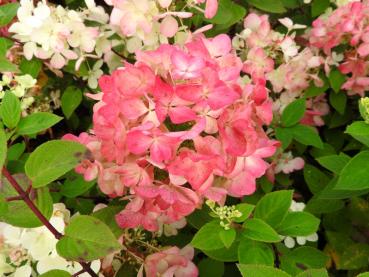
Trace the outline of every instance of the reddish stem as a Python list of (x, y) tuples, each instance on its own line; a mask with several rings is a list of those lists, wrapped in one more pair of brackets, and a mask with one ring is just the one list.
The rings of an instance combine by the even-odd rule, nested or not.
[[(32, 201), (29, 196), (29, 191), (30, 193), (31, 185), (25, 192), (23, 189), (5, 167), (2, 168), (2, 173), (19, 195), (19, 198), (25, 202), (32, 211), (48, 230), (54, 235), (56, 239), (60, 240), (62, 236), (62, 234), (57, 231), (54, 227), (40, 211), (37, 207)], [(81, 265), (83, 269), (84, 270), (77, 273), (80, 274), (84, 272), (90, 273), (89, 274), (93, 277), (98, 277), (98, 275), (91, 269), (89, 264), (84, 262), (80, 262)], [(18, 197), (14, 197), (12, 198), (16, 198)]]

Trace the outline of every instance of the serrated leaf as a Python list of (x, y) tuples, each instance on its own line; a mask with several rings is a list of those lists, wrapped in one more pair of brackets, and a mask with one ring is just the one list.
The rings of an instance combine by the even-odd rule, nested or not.
[(53, 181), (54, 181), (75, 167), (80, 161), (82, 159), (86, 149), (83, 145), (72, 141), (53, 140), (45, 143), (37, 147), (35, 151), (31, 153), (25, 165), (25, 171), (27, 175), (31, 180), (34, 188), (45, 186)]
[(63, 119), (63, 118), (51, 113), (45, 112), (38, 112), (27, 116), (21, 119), (18, 125), (17, 132), (18, 135), (32, 135), (45, 130), (51, 127)]
[(262, 197), (257, 204), (254, 211), (254, 217), (264, 220), (268, 224), (273, 227), (277, 226), (283, 219), (286, 215), (291, 205), (293, 192), (292, 190), (280, 190), (282, 191), (277, 191), (269, 193)]
[(232, 245), (236, 237), (236, 231), (232, 228), (228, 230), (224, 230), (224, 229), (219, 232), (219, 237), (225, 247), (228, 248)]
[(105, 224), (96, 218), (89, 216), (80, 215), (72, 218), (69, 224), (65, 229), (65, 235), (57, 242), (56, 248), (59, 255), (69, 260), (76, 261), (92, 261), (104, 257), (113, 252), (121, 249), (122, 247), (118, 242), (115, 236)]
[(368, 124), (363, 121), (355, 121), (357, 122), (353, 122), (351, 125), (347, 126), (345, 133), (347, 133), (351, 135), (354, 138), (363, 144), (369, 147), (369, 124)]
[(246, 0), (249, 4), (261, 10), (272, 13), (282, 13), (286, 12), (286, 10), (281, 0), (262, 0), (264, 1), (256, 0)]
[(286, 216), (277, 229), (278, 233), (285, 236), (308, 236), (316, 232), (319, 226), (320, 220), (311, 214), (306, 212), (289, 212)]
[(69, 119), (77, 107), (78, 107), (82, 100), (82, 94), (81, 90), (73, 86), (69, 86), (64, 92), (61, 99), (61, 104), (62, 110), (65, 116)]
[(247, 265), (239, 264), (237, 265), (243, 277), (292, 277), (289, 274), (279, 269), (270, 266), (260, 265)]
[(224, 248), (223, 242), (219, 239), (219, 235), (218, 234), (223, 230), (224, 230), (220, 225), (219, 221), (212, 221), (208, 223), (207, 223), (200, 228), (193, 238), (191, 242), (191, 245), (198, 249), (203, 250), (214, 250), (222, 248)]
[(2, 120), (5, 125), (6, 126), (11, 129), (15, 128), (20, 120), (21, 114), (21, 107), (19, 99), (13, 93), (9, 92), (7, 92), (2, 100), (0, 108), (0, 116)]
[(273, 228), (264, 221), (260, 219), (254, 218), (253, 219), (249, 219), (244, 222), (243, 227), (245, 229), (242, 233), (242, 236), (246, 237), (246, 238), (258, 241), (265, 242), (277, 242), (281, 241), (281, 239)]
[(306, 100), (304, 99), (298, 99), (291, 103), (284, 109), (282, 114), (281, 119), (282, 124), (286, 127), (290, 127), (298, 123), (303, 117), (305, 113), (306, 109)]
[(369, 181), (368, 183), (369, 175), (369, 162), (368, 164), (369, 156), (369, 151), (362, 151), (352, 158), (345, 166), (342, 170), (338, 179), (337, 183), (335, 187), (336, 189), (355, 190), (361, 190), (369, 188)]
[(316, 159), (319, 163), (319, 164), (338, 175), (344, 167), (350, 160), (350, 157), (342, 153), (338, 155), (334, 155), (324, 156)]
[(19, 68), (22, 74), (28, 74), (34, 78), (37, 78), (42, 67), (42, 62), (39, 60), (35, 58), (34, 58), (31, 60), (27, 60), (27, 59), (23, 57), (20, 63)]
[(323, 147), (323, 143), (319, 135), (313, 127), (305, 125), (301, 125), (299, 124), (292, 127), (290, 127), (285, 129), (289, 129), (292, 133), (294, 139), (304, 145), (317, 147), (318, 148), (322, 149)]
[(243, 238), (240, 242), (238, 250), (238, 256), (240, 264), (259, 264), (273, 266), (274, 264), (274, 254), (273, 250), (270, 245), (266, 243), (255, 241), (249, 239)]
[[(337, 93), (340, 91), (341, 87), (346, 80), (346, 76), (343, 74), (337, 69), (332, 69), (328, 77), (330, 84), (333, 90)], [(315, 0), (314, 3), (316, 2), (323, 3), (328, 2), (328, 7), (329, 5), (329, 0)]]

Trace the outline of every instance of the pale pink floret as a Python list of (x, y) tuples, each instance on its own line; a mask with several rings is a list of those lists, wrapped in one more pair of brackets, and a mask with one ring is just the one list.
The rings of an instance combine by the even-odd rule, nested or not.
[(192, 262), (194, 254), (194, 250), (191, 246), (187, 246), (180, 250), (178, 247), (172, 247), (168, 249), (149, 255), (145, 260), (144, 264), (146, 276), (151, 277), (161, 276), (188, 277), (198, 277), (198, 271), (196, 267)]

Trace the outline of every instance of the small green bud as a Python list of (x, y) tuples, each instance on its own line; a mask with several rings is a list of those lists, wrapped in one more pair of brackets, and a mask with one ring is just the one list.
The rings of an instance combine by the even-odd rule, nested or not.
[(361, 115), (365, 122), (369, 124), (369, 97), (364, 97), (359, 100), (359, 110)]

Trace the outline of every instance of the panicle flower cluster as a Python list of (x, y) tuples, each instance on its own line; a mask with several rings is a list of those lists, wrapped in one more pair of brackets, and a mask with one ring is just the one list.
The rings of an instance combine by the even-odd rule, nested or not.
[(65, 139), (75, 140), (85, 144), (92, 154), (75, 169), (78, 173), (83, 174), (86, 180), (97, 178), (100, 189), (113, 198), (129, 194), (130, 201), (122, 212), (117, 215), (116, 220), (122, 228), (132, 228), (140, 226), (150, 231), (158, 231), (160, 223), (170, 224), (178, 221), (191, 213), (202, 204), (204, 198), (223, 204), (227, 194), (236, 197), (240, 197), (252, 194), (256, 188), (256, 179), (264, 175), (269, 165), (264, 159), (273, 155), (279, 143), (268, 138), (262, 126), (272, 122), (272, 106), (265, 83), (246, 83), (240, 76), (242, 63), (232, 50), (230, 38), (223, 34), (209, 40), (199, 34), (182, 47), (174, 45), (161, 45), (157, 50), (137, 52), (135, 64), (126, 63), (123, 67), (113, 72), (111, 76), (102, 76), (99, 81), (102, 92), (98, 97), (99, 102), (94, 106), (93, 127), (90, 134), (83, 133), (78, 137), (67, 135)]
[(327, 57), (326, 68), (324, 69), (328, 72), (336, 54), (336, 47), (340, 45), (345, 45), (349, 48), (344, 51), (344, 60), (340, 63), (338, 67), (341, 72), (346, 75), (350, 75), (347, 81), (343, 84), (342, 89), (348, 90), (348, 94), (358, 94), (364, 97), (364, 92), (369, 90), (369, 1), (351, 2), (336, 9), (331, 14), (320, 17), (313, 22), (313, 27), (310, 33), (308, 34), (311, 46), (321, 49)]
[[(21, 228), (12, 226), (5, 223), (0, 223), (0, 275), (5, 276), (18, 277), (33, 276), (37, 273), (42, 274), (54, 269), (64, 270), (72, 274), (76, 273), (82, 269), (81, 264), (67, 261), (58, 255), (56, 249), (57, 240), (49, 230), (44, 226), (36, 228)], [(54, 205), (53, 213), (50, 219), (50, 223), (62, 234), (64, 229), (70, 218), (70, 213), (62, 202)], [(100, 268), (100, 261), (96, 260), (91, 263), (91, 268), (97, 273)], [(86, 277), (91, 276), (87, 273), (83, 273), (78, 276)]]
[[(52, 68), (59, 69), (65, 66), (69, 60), (76, 60), (76, 71), (82, 62), (88, 57), (99, 59), (105, 54), (110, 54), (111, 43), (107, 38), (114, 33), (108, 30), (107, 22), (109, 18), (102, 7), (96, 6), (93, 0), (85, 0), (87, 8), (79, 11), (72, 10), (68, 10), (61, 6), (53, 6), (43, 1), (39, 1), (35, 6), (32, 0), (21, 0), (17, 14), (18, 22), (16, 22), (9, 28), (9, 32), (14, 33), (13, 38), (18, 39), (23, 45), (23, 52), (26, 59), (30, 60), (34, 56), (43, 60), (50, 60), (48, 65)], [(96, 22), (98, 26), (94, 27), (87, 26), (86, 21), (91, 21)]]
[[(189, 0), (181, 11), (176, 11), (176, 4), (171, 0), (105, 0), (108, 4), (114, 6), (110, 18), (110, 24), (117, 27), (123, 36), (127, 38), (126, 47), (128, 52), (132, 53), (140, 49), (152, 50), (156, 48), (161, 44), (168, 43), (168, 39), (176, 36), (177, 41), (181, 40), (181, 37), (185, 36), (188, 31), (186, 26), (182, 24), (182, 19), (191, 17), (192, 13), (182, 10), (188, 6), (201, 10), (197, 5), (205, 2), (205, 0)], [(216, 14), (218, 5), (217, 0), (206, 0), (206, 7), (204, 13), (206, 18), (211, 18)], [(178, 19), (182, 25), (179, 27)]]
[(210, 200), (207, 200), (206, 203), (210, 208), (213, 213), (212, 216), (218, 217), (220, 220), (220, 224), (225, 230), (229, 230), (234, 219), (236, 219), (242, 216), (242, 214), (234, 205), (230, 206), (223, 206), (215, 207), (216, 203)]
[[(318, 86), (324, 85), (318, 75), (320, 67), (324, 60), (307, 47), (300, 50), (295, 40), (296, 34), (294, 30), (306, 28), (306, 26), (293, 23), (291, 19), (287, 18), (279, 19), (280, 23), (286, 27), (288, 33), (284, 34), (272, 30), (269, 20), (267, 15), (258, 15), (254, 13), (250, 13), (244, 20), (244, 30), (233, 38), (233, 45), (240, 53), (244, 60), (243, 67), (243, 71), (248, 74), (255, 83), (265, 83), (269, 81), (273, 89), (274, 94), (272, 95), (275, 99), (273, 105), (273, 110), (277, 119), (287, 105), (299, 98), (303, 97), (303, 91), (309, 87), (312, 81)], [(328, 105), (323, 106), (318, 104), (313, 100), (307, 107), (304, 124), (319, 126), (325, 123), (320, 117), (328, 113)]]
[(362, 117), (365, 121), (365, 122), (369, 124), (369, 97), (364, 97), (359, 100), (359, 110)]
[(0, 82), (0, 101), (4, 97), (6, 93), (12, 93), (16, 96), (21, 99), (21, 107), (22, 111), (27, 110), (31, 106), (35, 99), (31, 94), (30, 90), (36, 86), (37, 80), (33, 79), (29, 74), (17, 76), (12, 74), (3, 74), (2, 79)]

